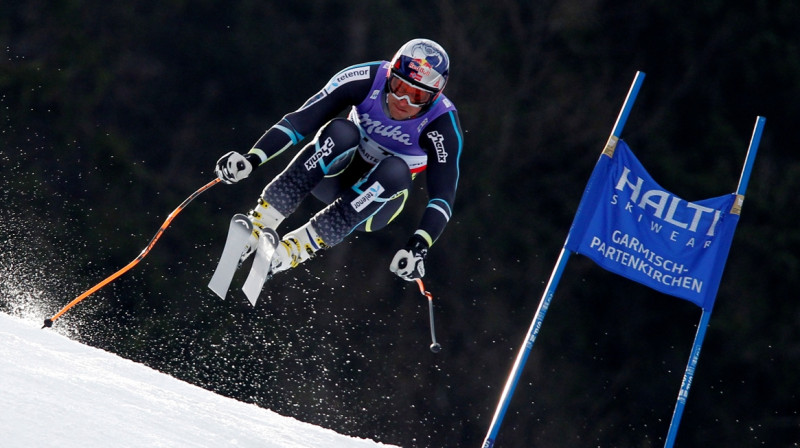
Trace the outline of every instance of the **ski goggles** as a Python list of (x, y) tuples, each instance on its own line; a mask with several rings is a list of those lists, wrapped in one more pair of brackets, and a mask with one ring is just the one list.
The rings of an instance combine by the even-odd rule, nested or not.
[(393, 73), (390, 77), (388, 82), (389, 92), (398, 100), (405, 99), (410, 106), (421, 107), (427, 105), (433, 100), (437, 92), (435, 92), (418, 87), (412, 84)]

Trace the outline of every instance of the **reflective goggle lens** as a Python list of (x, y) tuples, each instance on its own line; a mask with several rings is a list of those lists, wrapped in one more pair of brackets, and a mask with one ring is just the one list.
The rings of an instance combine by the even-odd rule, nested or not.
[(389, 90), (398, 100), (405, 98), (410, 105), (417, 106), (423, 106), (429, 103), (436, 93), (422, 89), (412, 85), (406, 81), (394, 74), (389, 78)]

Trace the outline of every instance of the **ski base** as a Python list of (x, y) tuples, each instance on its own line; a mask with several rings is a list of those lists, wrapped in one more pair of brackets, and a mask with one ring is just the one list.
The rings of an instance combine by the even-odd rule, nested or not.
[(242, 214), (237, 214), (232, 217), (230, 224), (226, 242), (221, 256), (216, 269), (208, 285), (211, 290), (224, 300), (234, 275), (239, 266), (240, 258), (243, 252), (253, 230), (253, 226), (248, 217)]
[(280, 239), (278, 235), (273, 229), (267, 228), (261, 230), (258, 243), (253, 263), (251, 269), (242, 289), (245, 294), (252, 305), (255, 306), (264, 284), (270, 276), (270, 271), (272, 259)]

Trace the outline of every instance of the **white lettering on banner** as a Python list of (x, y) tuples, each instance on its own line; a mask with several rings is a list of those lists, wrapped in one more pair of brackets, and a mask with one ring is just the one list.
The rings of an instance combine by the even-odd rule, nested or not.
[[(662, 190), (652, 190), (642, 191), (643, 179), (637, 177), (635, 181), (628, 179), (631, 171), (628, 167), (624, 167), (623, 172), (615, 187), (616, 190), (624, 191), (626, 187), (631, 188), (631, 195), (630, 202), (626, 206), (626, 210), (632, 212), (633, 204), (645, 211), (651, 206), (653, 217), (683, 229), (687, 229), (692, 232), (698, 232), (698, 226), (703, 215), (707, 213), (713, 213), (712, 222), (705, 231), (705, 236), (714, 237), (716, 226), (720, 218), (720, 211), (685, 201)], [(691, 222), (687, 223), (678, 221), (675, 217), (676, 211), (687, 209), (693, 214)]]
[(355, 199), (351, 201), (351, 205), (358, 213), (371, 203), (375, 201), (381, 193), (385, 191), (382, 185), (377, 181), (376, 181), (365, 191)]
[(325, 156), (330, 155), (333, 148), (334, 147), (334, 143), (331, 137), (328, 137), (324, 142), (322, 146), (307, 160), (305, 162), (304, 167), (309, 171), (317, 166), (318, 162)]
[[(697, 247), (698, 242), (696, 237), (692, 236), (683, 241), (679, 239), (680, 233), (676, 231), (672, 231), (670, 235), (670, 240), (676, 242), (683, 242), (685, 247), (690, 247), (692, 248)], [(659, 234), (663, 229), (663, 225), (651, 220), (649, 230), (654, 233)], [(631, 214), (635, 214), (634, 204), (628, 201), (624, 206), (625, 211)], [(705, 249), (711, 246), (713, 239), (711, 238), (701, 240), (702, 245), (701, 247)], [(612, 195), (610, 202), (613, 205), (619, 205), (619, 195)], [(639, 214), (635, 221), (641, 222), (645, 214)], [(715, 210), (715, 216), (719, 217), (719, 211)], [(716, 226), (716, 222), (713, 222), (712, 228)]]
[(680, 274), (688, 271), (683, 264), (678, 264), (659, 255), (647, 248), (637, 237), (624, 233), (619, 230), (614, 230), (611, 235), (612, 242), (618, 245), (622, 246), (636, 253), (641, 254), (643, 258), (657, 267), (662, 267), (666, 270)]
[(407, 146), (412, 146), (410, 135), (402, 132), (401, 126), (397, 125), (393, 126), (389, 125), (385, 125), (380, 121), (371, 119), (368, 113), (363, 113), (358, 118), (360, 126), (370, 135), (375, 134), (390, 138)]
[(681, 275), (689, 271), (683, 265), (659, 255), (645, 247), (636, 237), (626, 234), (616, 229), (612, 234), (611, 240), (617, 247), (608, 244), (597, 236), (593, 236), (589, 248), (596, 250), (606, 259), (642, 274), (663, 285), (686, 289), (701, 295), (704, 281), (690, 276)]
[(445, 150), (443, 142), (445, 138), (437, 131), (427, 132), (427, 135), (434, 145), (435, 150), (437, 155), (437, 161), (441, 163), (445, 163), (448, 156), (448, 154)]

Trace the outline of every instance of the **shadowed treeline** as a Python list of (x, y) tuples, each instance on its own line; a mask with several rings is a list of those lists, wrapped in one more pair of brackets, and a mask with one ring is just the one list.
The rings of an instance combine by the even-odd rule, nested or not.
[[(316, 92), (337, 71), (353, 63), (389, 58), (402, 43), (414, 37), (431, 37), (449, 50), (453, 67), (446, 92), (458, 108), (465, 135), (459, 191), (451, 223), (430, 253), (425, 284), (435, 297), (440, 354), (430, 354), (427, 305), (414, 284), (394, 278), (387, 269), (392, 256), (413, 231), (426, 201), (422, 178), (399, 222), (376, 234), (358, 234), (308, 264), (271, 279), (254, 310), (240, 293), (222, 302), (205, 287), (220, 252), (230, 216), (251, 208), (262, 188), (294, 156), (292, 149), (239, 184), (215, 186), (182, 211), (143, 263), (69, 312), (54, 327), (81, 341), (143, 363), (203, 387), (344, 433), (408, 447), (479, 447), (506, 379), (567, 232), (582, 192), (637, 69), (648, 73), (623, 135), (655, 180), (675, 194), (692, 201), (735, 191), (756, 115), (767, 117), (764, 135), (676, 446), (794, 446), (800, 438), (797, 370), (800, 364), (798, 185), (800, 169), (796, 120), (800, 113), (800, 6), (789, 0), (730, 5), (724, 2), (498, 1), (339, 1), (127, 2), (10, 0), (0, 6), (0, 167), (3, 173), (0, 194), (0, 310), (42, 319), (137, 256), (175, 205), (213, 178), (213, 163), (228, 150), (247, 151), (264, 130)], [(697, 307), (611, 275), (580, 256), (568, 264), (499, 436), (497, 447), (662, 447), (700, 313)], [(285, 231), (306, 220), (320, 205), (310, 198), (280, 229)]]

